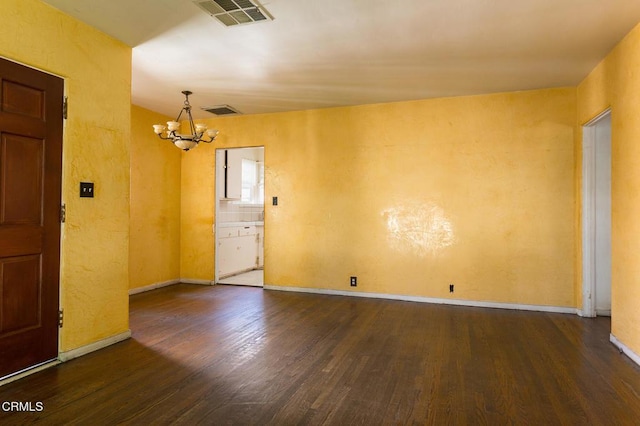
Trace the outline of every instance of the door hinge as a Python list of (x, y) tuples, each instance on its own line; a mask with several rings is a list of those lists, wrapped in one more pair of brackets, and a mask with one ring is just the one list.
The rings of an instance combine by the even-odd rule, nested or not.
[(64, 312), (63, 314), (63, 309), (60, 309), (58, 312), (58, 324), (59, 328), (62, 328), (63, 326), (63, 318)]
[(65, 204), (61, 204), (60, 217), (60, 221), (61, 223), (65, 223), (66, 219), (66, 206)]
[(63, 119), (67, 119), (68, 115), (68, 100), (67, 96), (64, 96), (63, 101), (63, 107), (62, 109)]
[(256, 259), (256, 266), (259, 266), (259, 256), (257, 256)]

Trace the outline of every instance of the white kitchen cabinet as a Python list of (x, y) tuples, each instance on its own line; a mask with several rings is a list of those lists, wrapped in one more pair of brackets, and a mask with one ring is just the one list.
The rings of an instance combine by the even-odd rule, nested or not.
[(239, 149), (231, 149), (226, 151), (226, 161), (225, 198), (230, 199), (241, 199), (242, 187), (242, 166), (243, 150)]
[(256, 236), (256, 226), (250, 226), (248, 227), (234, 227), (222, 228), (218, 236), (218, 277), (223, 277), (254, 269), (256, 266), (257, 251)]

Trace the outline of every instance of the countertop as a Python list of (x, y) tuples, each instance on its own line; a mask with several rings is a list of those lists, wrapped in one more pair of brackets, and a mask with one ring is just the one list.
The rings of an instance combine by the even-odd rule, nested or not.
[(241, 221), (237, 222), (220, 222), (216, 225), (221, 228), (228, 227), (233, 227), (254, 226), (264, 226), (264, 222), (262, 221)]

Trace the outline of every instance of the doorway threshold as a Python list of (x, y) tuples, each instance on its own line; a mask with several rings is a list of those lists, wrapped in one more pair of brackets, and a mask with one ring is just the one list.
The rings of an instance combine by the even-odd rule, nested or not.
[(57, 365), (62, 362), (58, 359), (53, 359), (27, 368), (3, 377), (0, 377), (0, 386), (16, 381), (30, 375), (41, 371), (46, 369)]
[(238, 285), (259, 287), (263, 287), (263, 269), (257, 269), (235, 275), (230, 276), (219, 280), (217, 284), (230, 285)]

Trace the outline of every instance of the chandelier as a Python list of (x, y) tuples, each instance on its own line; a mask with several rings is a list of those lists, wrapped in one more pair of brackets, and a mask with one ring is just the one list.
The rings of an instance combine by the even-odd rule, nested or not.
[[(166, 126), (159, 124), (153, 125), (154, 131), (162, 140), (170, 140), (177, 147), (185, 151), (195, 148), (199, 142), (212, 143), (216, 138), (218, 131), (214, 129), (207, 130), (207, 125), (199, 123), (194, 124), (191, 112), (191, 106), (188, 98), (192, 91), (181, 91), (185, 96), (184, 106), (182, 108), (175, 121), (169, 121)], [(180, 118), (184, 112), (189, 122), (190, 130), (190, 134), (183, 134), (177, 133), (180, 129)], [(205, 133), (209, 140), (203, 138)]]

